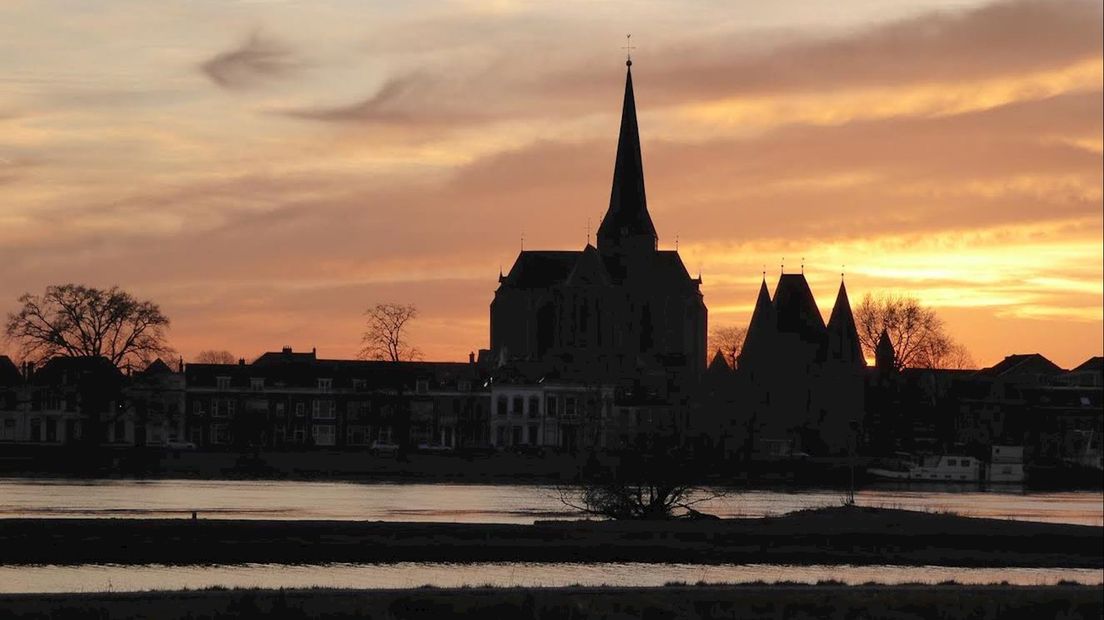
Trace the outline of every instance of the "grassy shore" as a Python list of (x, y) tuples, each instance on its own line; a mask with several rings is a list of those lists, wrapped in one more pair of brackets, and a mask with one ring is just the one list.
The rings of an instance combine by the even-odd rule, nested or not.
[(918, 618), (948, 618), (1099, 619), (1104, 613), (1104, 596), (1098, 588), (1072, 585), (1018, 587), (1003, 585), (984, 586), (942, 585), (863, 586), (775, 584), (749, 584), (734, 586), (668, 586), (660, 588), (490, 588), (391, 590), (212, 590), (179, 592), (0, 596), (0, 609), (10, 616), (29, 619), (50, 618), (139, 618), (180, 619), (277, 617), (282, 618), (377, 618), (395, 620), (434, 620), (445, 617), (549, 619), (712, 618), (770, 619), (783, 618), (893, 618), (899, 620)]
[(283, 563), (425, 561), (429, 562), (556, 561), (589, 562), (772, 563), (826, 563), (973, 566), (1075, 567), (1096, 568), (1104, 566), (1104, 527), (982, 519), (899, 510), (852, 507), (841, 507), (797, 512), (772, 518), (658, 522), (540, 522), (532, 525), (305, 521), (88, 519), (0, 519), (0, 564), (162, 563), (181, 564), (262, 562)]

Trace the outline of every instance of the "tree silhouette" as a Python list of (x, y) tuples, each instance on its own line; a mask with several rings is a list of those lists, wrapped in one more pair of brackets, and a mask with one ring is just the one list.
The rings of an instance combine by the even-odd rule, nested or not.
[(700, 485), (704, 473), (689, 459), (679, 453), (674, 439), (669, 437), (651, 437), (637, 450), (624, 456), (616, 471), (604, 471), (596, 461), (586, 464), (579, 484), (559, 487), (560, 502), (587, 515), (619, 520), (662, 520), (700, 516), (693, 506), (725, 495), (722, 491)]
[(968, 368), (973, 366), (973, 360), (964, 346), (954, 341), (946, 331), (944, 323), (934, 310), (923, 306), (914, 296), (886, 295), (877, 296), (867, 293), (854, 312), (859, 339), (865, 354), (870, 357), (875, 357), (875, 350), (883, 329), (888, 333), (896, 354), (895, 366), (899, 369), (907, 367), (920, 368)]
[(746, 335), (746, 328), (735, 326), (722, 326), (712, 329), (709, 339), (709, 347), (710, 355), (719, 350), (730, 367), (735, 369), (738, 355), (741, 351)]
[(410, 345), (407, 339), (407, 324), (417, 317), (417, 308), (411, 305), (388, 303), (380, 303), (366, 310), (366, 329), (362, 337), (362, 349), (359, 357), (366, 359), (390, 361), (394, 362), (415, 360), (420, 358), (421, 354), (417, 349)]
[(165, 341), (169, 320), (154, 302), (139, 300), (117, 287), (104, 290), (76, 284), (48, 286), (43, 296), (24, 294), (18, 300), (22, 307), (17, 311), (8, 315), (5, 330), (7, 337), (20, 343), (22, 356), (28, 360), (44, 361), (57, 356), (82, 356), (105, 357), (118, 368), (145, 366), (158, 356), (165, 356), (173, 352)]
[(230, 352), (225, 350), (205, 350), (198, 353), (195, 358), (195, 362), (201, 364), (233, 364), (237, 362), (237, 358)]

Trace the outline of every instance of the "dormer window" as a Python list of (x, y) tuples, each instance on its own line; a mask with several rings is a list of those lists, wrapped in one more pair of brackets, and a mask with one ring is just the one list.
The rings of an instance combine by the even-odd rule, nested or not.
[(332, 390), (333, 380), (332, 378), (319, 378), (317, 381), (317, 386), (319, 390), (324, 391), (328, 391)]
[(458, 382), (458, 391), (463, 392), (471, 392), (471, 382), (466, 380), (462, 380)]
[(264, 389), (265, 379), (263, 378), (250, 378), (250, 384), (251, 390), (256, 391), (261, 391)]
[(227, 376), (220, 376), (216, 378), (216, 383), (217, 389), (221, 390), (225, 390), (230, 389), (231, 385), (231, 378)]
[(352, 386), (355, 391), (362, 391), (366, 388), (366, 383), (365, 379), (352, 379)]
[(416, 381), (416, 392), (420, 394), (428, 393), (429, 389), (429, 381), (425, 379), (420, 379)]

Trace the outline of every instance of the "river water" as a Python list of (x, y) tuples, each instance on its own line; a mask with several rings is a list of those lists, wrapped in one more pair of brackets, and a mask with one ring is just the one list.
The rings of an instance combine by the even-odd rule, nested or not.
[(937, 583), (949, 580), (973, 584), (1009, 583), (1016, 585), (1052, 585), (1062, 580), (1092, 585), (1104, 583), (1100, 569), (1009, 568), (963, 568), (930, 566), (778, 565), (751, 564), (739, 565), (650, 564), (642, 563), (544, 564), (520, 562), (461, 564), (407, 562), (395, 564), (342, 564), (296, 565), (262, 564), (192, 566), (140, 565), (0, 566), (0, 593), (45, 593), (168, 590), (218, 587), (235, 588), (413, 588), (428, 585), (439, 587), (485, 586), (509, 587), (612, 586), (647, 587), (674, 583), (709, 583), (790, 582), (811, 583), (832, 580), (852, 585), (863, 584)]
[[(578, 518), (578, 514), (564, 505), (555, 487), (531, 485), (370, 483), (286, 481), (122, 480), (10, 479), (0, 479), (0, 518), (95, 517), (180, 518), (196, 511), (200, 518), (362, 520), (490, 523), (530, 523), (538, 519)], [(856, 503), (863, 506), (957, 513), (966, 516), (1081, 524), (1104, 526), (1104, 495), (1100, 491), (1030, 492), (1004, 486), (981, 491), (975, 486), (886, 485), (856, 491)], [(740, 490), (697, 506), (702, 511), (724, 517), (755, 517), (777, 515), (801, 509), (841, 505), (844, 491), (807, 489), (794, 491), (774, 490)]]

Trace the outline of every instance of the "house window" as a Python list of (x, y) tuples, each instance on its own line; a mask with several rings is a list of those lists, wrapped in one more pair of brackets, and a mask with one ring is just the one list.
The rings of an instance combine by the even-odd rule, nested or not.
[(366, 445), (368, 442), (368, 432), (366, 426), (358, 425), (352, 425), (346, 428), (346, 445)]
[(352, 379), (352, 388), (356, 391), (362, 391), (365, 389), (366, 383), (364, 379)]
[(317, 386), (320, 391), (331, 391), (333, 382), (332, 378), (319, 378), (317, 381)]
[(56, 393), (49, 393), (46, 397), (44, 410), (57, 411), (62, 410), (62, 405), (60, 395)]
[(305, 413), (305, 404), (302, 402), (295, 402), (295, 417), (304, 417)]
[(222, 390), (226, 390), (230, 388), (230, 382), (231, 378), (227, 376), (218, 376), (216, 380), (217, 389)]
[(275, 405), (275, 413), (277, 417), (283, 417), (285, 413), (285, 404), (282, 402), (276, 402)]
[(505, 416), (507, 413), (507, 398), (504, 396), (498, 396), (496, 403), (496, 411), (499, 416)]
[(193, 403), (193, 415), (203, 415), (205, 412), (203, 402), (199, 400), (195, 400)]
[(252, 391), (260, 391), (264, 389), (265, 378), (250, 378), (250, 386)]
[(305, 430), (299, 429), (294, 430), (293, 435), (293, 442), (297, 444), (301, 444), (305, 442)]
[(332, 425), (325, 424), (327, 425), (312, 425), (312, 434), (315, 445), (322, 446), (331, 446), (335, 445), (335, 427)]
[(575, 397), (565, 397), (565, 415), (571, 416), (577, 414), (577, 402)]
[(15, 434), (16, 420), (12, 418), (5, 418), (0, 426), (0, 439), (9, 440), (15, 440)]
[(225, 412), (221, 405), (220, 401), (216, 400), (211, 400), (211, 413), (213, 417), (225, 417)]
[(471, 382), (466, 380), (462, 380), (458, 382), (458, 391), (463, 392), (471, 392)]
[(334, 419), (334, 407), (333, 401), (325, 400), (314, 400), (312, 407), (313, 407), (312, 414), (315, 419)]
[(530, 417), (537, 417), (540, 412), (540, 400), (538, 396), (533, 396), (529, 398), (528, 413)]
[(546, 415), (549, 417), (555, 417), (557, 412), (557, 399), (554, 395), (549, 395), (546, 399)]
[(232, 416), (236, 413), (236, 401), (232, 400), (228, 400), (226, 403), (226, 411), (227, 415)]
[(423, 394), (428, 392), (429, 388), (429, 381), (425, 379), (420, 379), (416, 381), (416, 393)]
[(524, 399), (519, 396), (514, 396), (512, 403), (512, 413), (516, 415), (520, 415), (524, 413)]
[(229, 440), (229, 436), (226, 424), (212, 424), (210, 431), (210, 442), (213, 444), (226, 444)]

